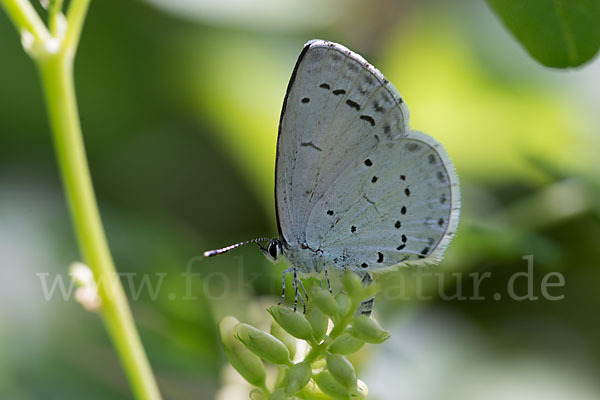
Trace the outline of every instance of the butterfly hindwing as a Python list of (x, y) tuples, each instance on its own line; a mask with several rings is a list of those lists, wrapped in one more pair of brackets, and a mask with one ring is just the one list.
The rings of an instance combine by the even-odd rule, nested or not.
[(455, 231), (458, 220), (459, 198), (457, 177), (445, 152), (437, 142), (429, 136), (418, 132), (411, 132), (406, 136), (400, 136), (391, 141), (381, 142), (361, 155), (333, 182), (320, 200), (313, 208), (308, 221), (307, 242), (311, 248), (321, 249), (328, 263), (341, 268), (376, 270), (415, 260), (438, 261)]

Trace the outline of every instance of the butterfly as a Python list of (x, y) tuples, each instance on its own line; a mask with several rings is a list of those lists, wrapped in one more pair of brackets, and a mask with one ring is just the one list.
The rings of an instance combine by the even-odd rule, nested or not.
[[(324, 272), (329, 284), (327, 269), (350, 270), (359, 275), (365, 285), (372, 281), (370, 273), (388, 270), (404, 265), (439, 262), (457, 229), (460, 210), (459, 181), (453, 165), (442, 145), (426, 134), (411, 130), (409, 126), (409, 110), (395, 87), (374, 67), (362, 57), (339, 44), (322, 40), (312, 40), (305, 45), (295, 65), (285, 94), (278, 132), (275, 175), (275, 197), (278, 238), (258, 238), (203, 253), (207, 257), (224, 253), (248, 243), (257, 243), (265, 255), (273, 261), (283, 258), (292, 266), (284, 271), (282, 301), (285, 294), (285, 274), (293, 273), (297, 305), (298, 283), (307, 294), (296, 274)], [(373, 304), (372, 298), (361, 305), (361, 313), (370, 314)]]

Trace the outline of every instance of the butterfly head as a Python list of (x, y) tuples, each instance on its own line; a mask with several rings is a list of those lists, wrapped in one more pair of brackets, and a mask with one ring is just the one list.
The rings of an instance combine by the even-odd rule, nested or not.
[(280, 239), (273, 238), (275, 239), (271, 239), (267, 247), (264, 247), (259, 244), (261, 249), (265, 255), (270, 261), (275, 262), (279, 259), (282, 253), (282, 248)]

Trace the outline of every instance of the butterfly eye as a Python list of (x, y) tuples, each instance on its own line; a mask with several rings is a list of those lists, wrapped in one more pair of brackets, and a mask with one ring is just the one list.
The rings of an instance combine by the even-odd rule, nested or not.
[(279, 251), (278, 250), (278, 244), (275, 242), (271, 242), (268, 247), (268, 251), (270, 256), (275, 260), (277, 259)]

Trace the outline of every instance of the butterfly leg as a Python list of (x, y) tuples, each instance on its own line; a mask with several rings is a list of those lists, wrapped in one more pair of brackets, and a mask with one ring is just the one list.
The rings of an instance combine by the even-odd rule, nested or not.
[[(332, 290), (331, 285), (329, 280), (327, 268), (321, 257), (319, 257), (318, 261), (318, 265), (316, 269), (317, 272), (324, 271), (324, 273), (328, 288), (329, 292), (332, 293)], [(322, 283), (322, 279), (319, 279), (319, 287), (323, 287)]]
[(308, 300), (308, 295), (306, 290), (303, 285), (302, 281), (298, 278), (296, 269), (294, 269), (293, 279), (293, 283), (295, 290), (294, 311), (298, 310), (297, 309), (298, 297), (299, 297), (303, 304), (303, 312), (305, 315), (306, 311), (306, 302), (302, 294), (299, 289), (301, 288), (307, 300)]
[(301, 279), (298, 279), (298, 282), (306, 300), (310, 299), (307, 291), (305, 288)]
[(323, 267), (326, 280), (329, 292), (332, 293), (332, 290), (326, 266), (324, 265)]
[(293, 285), (295, 290), (294, 303), (294, 309), (293, 307), (294, 313), (297, 309), (298, 297), (299, 290), (298, 287), (297, 272), (295, 268), (293, 270)]
[(305, 296), (307, 302), (309, 298), (309, 297), (307, 292), (303, 284), (302, 280), (298, 278), (299, 279), (297, 281), (304, 295), (304, 298), (300, 292), (300, 298), (303, 304), (303, 313), (306, 314), (306, 303), (304, 299)]
[[(322, 261), (319, 257), (318, 264), (316, 271), (319, 272), (320, 270), (320, 268), (318, 268), (322, 265)], [(319, 279), (318, 281), (320, 289), (321, 288), (323, 287), (322, 283), (322, 279)]]
[(284, 302), (285, 298), (285, 286), (286, 288), (285, 278), (286, 274), (293, 271), (295, 275), (296, 271), (294, 267), (287, 268), (289, 269), (284, 270), (282, 277), (282, 293), (280, 301), (279, 300), (278, 305), (282, 304)]

